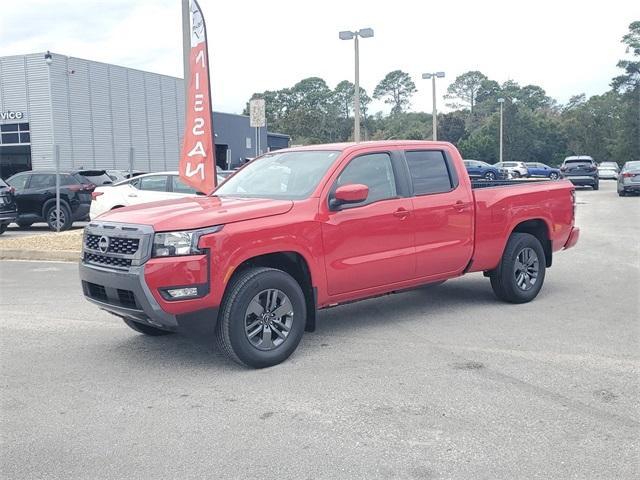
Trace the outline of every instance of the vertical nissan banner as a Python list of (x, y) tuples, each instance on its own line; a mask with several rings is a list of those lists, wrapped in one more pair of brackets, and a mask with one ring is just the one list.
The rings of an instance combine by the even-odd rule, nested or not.
[(206, 36), (206, 27), (202, 12), (196, 0), (191, 0), (189, 5), (191, 24), (191, 46), (189, 56), (189, 69), (190, 73), (187, 96), (185, 100), (186, 115), (184, 136), (179, 166), (180, 177), (187, 183), (202, 193), (208, 194), (212, 192), (216, 186), (216, 167), (213, 130), (208, 52)]

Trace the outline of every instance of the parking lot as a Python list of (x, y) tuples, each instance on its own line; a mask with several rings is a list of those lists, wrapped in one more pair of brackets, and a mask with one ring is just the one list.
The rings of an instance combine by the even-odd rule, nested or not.
[(631, 479), (639, 476), (640, 410), (638, 405), (640, 289), (640, 198), (618, 198), (613, 181), (601, 181), (601, 191), (579, 190), (577, 222), (583, 233), (576, 248), (556, 255), (539, 298), (526, 305), (506, 305), (495, 300), (488, 280), (478, 273), (437, 286), (320, 311), (317, 332), (306, 335), (290, 360), (267, 370), (247, 370), (229, 362), (212, 345), (178, 336), (144, 337), (82, 299), (75, 263), (1, 261), (0, 265), (0, 378), (2, 406), (0, 410), (0, 477), (10, 479), (59, 478), (275, 478), (558, 479)]

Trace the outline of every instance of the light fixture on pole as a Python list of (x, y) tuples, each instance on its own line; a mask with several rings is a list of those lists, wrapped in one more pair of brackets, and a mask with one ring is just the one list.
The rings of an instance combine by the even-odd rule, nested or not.
[(506, 99), (502, 98), (498, 98), (497, 101), (500, 105), (500, 121), (499, 144), (499, 162), (503, 162), (503, 105)]
[(367, 38), (373, 37), (374, 35), (373, 29), (369, 28), (364, 28), (356, 31), (343, 31), (339, 32), (339, 38), (342, 40), (354, 40), (355, 56), (355, 67), (354, 110), (354, 142), (360, 142), (360, 104), (359, 81), (359, 42), (358, 37)]
[(432, 115), (432, 138), (435, 142), (437, 139), (437, 117), (436, 94), (436, 78), (445, 78), (445, 72), (434, 72), (432, 73), (423, 73), (422, 76), (423, 79), (432, 79), (432, 100), (433, 104)]
[(56, 198), (56, 204), (55, 217), (52, 219), (50, 218), (44, 219), (54, 224), (57, 232), (59, 233), (62, 225), (60, 202), (60, 177), (59, 173), (60, 167), (59, 149), (55, 141), (55, 131), (53, 109), (53, 105), (51, 81), (51, 67), (53, 62), (53, 58), (51, 53), (48, 50), (44, 55), (44, 59), (47, 66), (48, 74), (48, 88), (51, 125), (52, 147), (53, 160), (55, 164), (56, 180), (55, 186)]

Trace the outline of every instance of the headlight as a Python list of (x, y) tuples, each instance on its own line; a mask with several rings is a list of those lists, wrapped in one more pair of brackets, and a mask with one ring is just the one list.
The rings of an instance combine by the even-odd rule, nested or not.
[(158, 257), (179, 256), (203, 254), (202, 250), (198, 248), (198, 243), (201, 236), (222, 230), (222, 226), (217, 226), (209, 228), (197, 230), (169, 232), (156, 233), (154, 237), (152, 253), (152, 257)]

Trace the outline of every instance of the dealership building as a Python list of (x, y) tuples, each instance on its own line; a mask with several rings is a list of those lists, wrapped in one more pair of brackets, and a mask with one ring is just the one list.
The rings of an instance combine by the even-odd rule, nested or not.
[[(6, 178), (18, 171), (54, 167), (56, 145), (59, 152), (61, 169), (95, 168), (128, 170), (132, 159), (134, 170), (151, 171), (177, 170), (184, 125), (184, 83), (183, 79), (51, 53), (50, 61), (45, 61), (45, 53), (0, 57), (0, 177)], [(288, 147), (289, 136), (250, 127), (249, 116), (212, 112), (215, 137), (216, 163), (223, 169), (234, 168), (259, 153)]]

